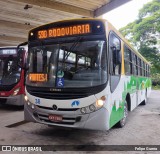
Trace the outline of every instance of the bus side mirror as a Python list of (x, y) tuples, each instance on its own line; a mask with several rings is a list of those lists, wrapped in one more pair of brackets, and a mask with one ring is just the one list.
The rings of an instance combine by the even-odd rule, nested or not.
[(24, 46), (28, 44), (28, 42), (25, 42), (20, 44), (17, 46), (17, 50), (18, 60), (19, 58), (18, 66), (23, 69), (28, 70), (29, 67), (27, 63), (27, 52), (25, 50), (21, 50), (23, 49), (19, 47)]
[(21, 68), (27, 71), (29, 69), (29, 65), (27, 55), (25, 55), (23, 63), (21, 63)]

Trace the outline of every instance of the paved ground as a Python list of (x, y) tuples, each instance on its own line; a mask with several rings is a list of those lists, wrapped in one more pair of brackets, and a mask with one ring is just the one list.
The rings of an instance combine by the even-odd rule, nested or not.
[[(82, 150), (88, 145), (94, 145), (92, 146), (101, 145), (140, 145), (138, 146), (145, 145), (160, 145), (160, 91), (153, 91), (148, 99), (148, 104), (145, 106), (138, 106), (134, 111), (129, 113), (128, 121), (125, 127), (121, 129), (113, 128), (108, 131), (95, 131), (71, 129), (58, 128), (54, 128), (39, 124), (35, 123), (23, 123), (23, 108), (17, 108), (13, 106), (0, 106), (0, 145), (86, 145), (86, 146), (78, 147), (77, 146), (78, 150)], [(104, 151), (96, 152), (97, 151), (92, 152), (88, 151), (87, 153), (105, 153), (113, 154), (118, 153), (137, 154), (141, 153), (146, 154), (152, 154), (153, 152), (146, 151), (142, 152), (137, 151), (135, 152), (117, 152), (113, 151), (105, 152)], [(58, 151), (58, 153), (67, 153), (62, 151)], [(83, 152), (71, 152), (74, 153), (85, 153)], [(153, 153), (160, 153), (160, 151)], [(48, 153), (54, 153), (52, 152), (45, 152)], [(39, 153), (38, 151), (33, 153)], [(11, 125), (15, 123), (18, 124)], [(12, 153), (17, 153), (16, 151)]]

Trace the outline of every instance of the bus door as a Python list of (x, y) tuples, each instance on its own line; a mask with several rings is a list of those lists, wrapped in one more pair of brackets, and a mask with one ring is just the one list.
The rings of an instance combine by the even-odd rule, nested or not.
[(114, 33), (110, 33), (109, 38), (109, 44), (110, 60), (110, 73), (111, 77), (110, 80), (111, 92), (113, 93), (116, 89), (119, 83), (121, 75), (121, 48), (120, 44), (121, 44), (120, 40)]
[(110, 106), (111, 108), (110, 125), (111, 127), (115, 124), (120, 120), (121, 120), (123, 116), (122, 107), (121, 109), (122, 95), (122, 88), (124, 84), (124, 82), (122, 82), (121, 77), (121, 42), (119, 38), (113, 33), (110, 33), (109, 38), (109, 48), (110, 62), (109, 67), (110, 65), (110, 82), (111, 100)]

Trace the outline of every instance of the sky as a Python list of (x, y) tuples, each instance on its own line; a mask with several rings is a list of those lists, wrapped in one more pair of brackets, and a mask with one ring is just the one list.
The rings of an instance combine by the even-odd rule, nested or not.
[(133, 0), (129, 2), (109, 12), (103, 15), (103, 18), (108, 20), (116, 29), (119, 29), (125, 26), (129, 23), (135, 21), (133, 20), (137, 19), (138, 14), (139, 10), (143, 7), (143, 5), (153, 0)]

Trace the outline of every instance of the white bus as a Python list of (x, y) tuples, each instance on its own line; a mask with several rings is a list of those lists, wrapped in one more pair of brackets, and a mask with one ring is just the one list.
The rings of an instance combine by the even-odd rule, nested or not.
[(148, 96), (151, 90), (151, 84), (149, 64), (141, 54), (133, 49), (133, 48), (108, 21), (99, 19), (74, 19), (55, 22), (32, 29), (29, 33), (28, 44), (28, 69), (28, 73), (26, 79), (26, 100), (24, 112), (25, 116), (25, 120), (49, 125), (75, 128), (99, 130), (107, 130), (116, 124), (121, 127), (125, 125), (128, 112), (132, 110), (141, 103), (145, 105)]

